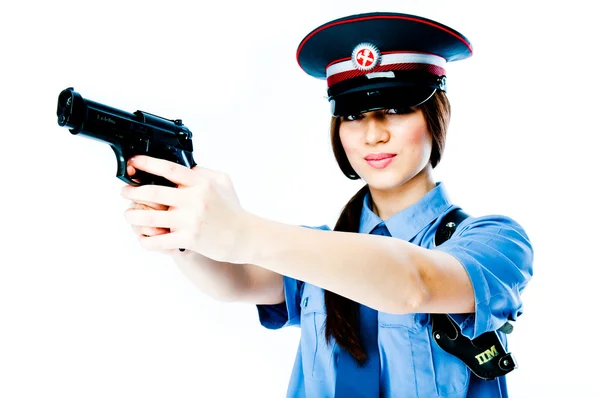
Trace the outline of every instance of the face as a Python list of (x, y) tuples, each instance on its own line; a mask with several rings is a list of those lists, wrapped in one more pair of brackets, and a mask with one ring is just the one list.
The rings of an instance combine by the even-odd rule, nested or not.
[(340, 139), (351, 166), (356, 172), (372, 189), (383, 190), (388, 190), (401, 186), (422, 171), (429, 162), (432, 146), (431, 139), (424, 116), (421, 110), (415, 109), (403, 111), (389, 109), (364, 113), (358, 116), (342, 118), (339, 130)]

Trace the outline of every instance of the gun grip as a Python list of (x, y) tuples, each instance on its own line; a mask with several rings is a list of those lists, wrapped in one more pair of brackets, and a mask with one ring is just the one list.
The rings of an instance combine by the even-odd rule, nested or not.
[[(116, 176), (121, 180), (133, 186), (139, 186), (148, 184), (159, 185), (174, 187), (177, 185), (172, 182), (162, 177), (156, 176), (141, 170), (136, 170), (135, 176), (138, 181), (136, 181), (127, 174), (127, 162), (133, 155), (126, 156), (118, 145), (111, 145), (111, 147), (115, 153), (117, 160), (117, 171)], [(179, 248), (179, 252), (185, 252), (185, 248)]]

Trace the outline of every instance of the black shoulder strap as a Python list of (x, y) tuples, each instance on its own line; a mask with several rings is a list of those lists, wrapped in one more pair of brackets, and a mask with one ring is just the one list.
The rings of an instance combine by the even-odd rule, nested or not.
[[(489, 331), (471, 340), (461, 334), (459, 327), (447, 314), (430, 314), (432, 322), (432, 336), (440, 348), (462, 360), (476, 376), (487, 380), (491, 380), (504, 375), (518, 367), (514, 355), (507, 353), (499, 338), (496, 331)], [(435, 235), (435, 245), (439, 246), (451, 237), (456, 230), (459, 224), (470, 216), (459, 208), (449, 212), (442, 220)], [(512, 332), (512, 326), (507, 321), (498, 331), (508, 333)]]
[(436, 232), (435, 241), (436, 246), (440, 245), (451, 237), (454, 232), (459, 224), (470, 216), (459, 208), (455, 208), (447, 214), (443, 218)]

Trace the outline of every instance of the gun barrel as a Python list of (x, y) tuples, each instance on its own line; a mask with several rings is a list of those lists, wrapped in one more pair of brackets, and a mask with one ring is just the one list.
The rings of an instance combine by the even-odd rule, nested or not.
[(160, 136), (160, 141), (171, 144), (186, 150), (191, 150), (191, 143), (192, 133), (182, 124), (181, 120), (169, 120), (146, 112), (138, 111), (131, 113), (118, 109), (84, 98), (71, 87), (64, 90), (58, 95), (57, 114), (59, 126), (68, 128), (73, 135), (80, 134), (89, 138), (112, 144), (118, 144), (132, 139), (131, 134), (150, 139)]
[(73, 135), (81, 134), (91, 138), (106, 142), (113, 143), (119, 138), (114, 135), (115, 131), (125, 131), (129, 130), (129, 124), (135, 119), (135, 115), (127, 112), (85, 99), (71, 88), (67, 88), (60, 93), (58, 100), (57, 110), (58, 124), (62, 127), (67, 127)]

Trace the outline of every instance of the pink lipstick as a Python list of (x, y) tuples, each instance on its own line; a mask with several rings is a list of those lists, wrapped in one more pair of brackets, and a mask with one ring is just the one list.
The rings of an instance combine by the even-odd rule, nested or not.
[(378, 169), (382, 169), (388, 166), (393, 160), (396, 154), (386, 153), (374, 153), (368, 155), (364, 158), (370, 166)]

